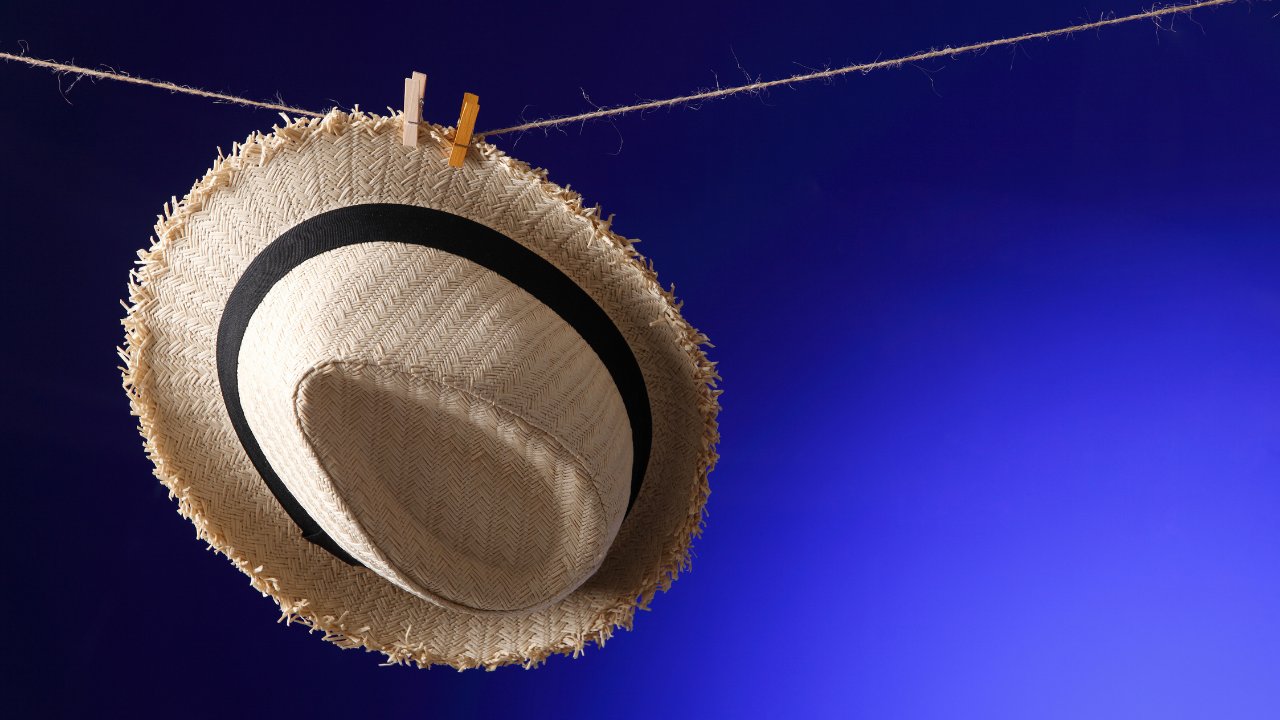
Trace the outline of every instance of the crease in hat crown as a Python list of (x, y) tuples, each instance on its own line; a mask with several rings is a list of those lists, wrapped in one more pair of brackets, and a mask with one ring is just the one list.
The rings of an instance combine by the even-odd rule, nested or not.
[[(646, 291), (659, 300), (649, 326), (668, 326), (669, 343), (687, 360), (691, 388), (680, 397), (692, 398), (702, 427), (692, 439), (695, 457), (682, 490), (674, 485), (668, 505), (685, 509), (668, 511), (669, 537), (654, 540), (660, 545), (639, 553), (628, 574), (640, 579), (609, 592), (599, 573), (592, 578), (591, 600), (574, 601), (572, 609), (553, 592), (547, 594), (555, 604), (524, 619), (430, 614), (440, 622), (430, 630), (351, 624), (351, 617), (377, 617), (362, 605), (334, 611), (289, 589), (278, 568), (250, 560), (250, 548), (239, 548), (229, 539), (202, 489), (191, 484), (180, 465), (161, 448), (168, 440), (158, 434), (168, 412), (145, 388), (152, 369), (147, 350), (153, 339), (148, 323), (165, 312), (153, 289), (171, 269), (166, 255), (184, 240), (186, 227), (242, 175), (270, 171), (272, 159), (280, 153), (300, 152), (307, 143), (333, 140), (354, 132), (376, 139), (388, 135), (394, 138), (401, 128), (401, 115), (383, 116), (357, 111), (350, 114), (335, 110), (320, 119), (288, 119), (269, 134), (256, 133), (224, 154), (180, 202), (175, 197), (158, 220), (153, 247), (139, 252), (138, 266), (130, 275), (130, 307), (125, 321), (124, 383), (157, 476), (178, 502), (178, 512), (192, 520), (198, 535), (249, 576), (251, 585), (278, 603), (284, 622), (299, 622), (325, 633), (325, 639), (340, 645), (385, 653), (389, 662), (494, 668), (511, 662), (533, 667), (555, 653), (578, 655), (588, 643), (604, 643), (618, 627), (630, 629), (635, 608), (646, 608), (658, 590), (666, 590), (688, 565), (690, 542), (700, 533), (703, 509), (709, 492), (705, 478), (716, 462), (718, 396), (716, 367), (701, 351), (708, 339), (685, 322), (673, 294), (657, 283), (656, 273), (628, 240), (610, 231), (612, 218), (602, 218), (598, 207), (585, 208), (577, 194), (546, 181), (546, 173), (511, 158), (482, 141), (475, 142), (458, 181), (484, 173), (508, 179), (537, 203), (551, 203), (566, 221), (588, 228), (581, 254), (606, 253), (612, 263), (631, 268)], [(342, 385), (401, 385), (396, 392), (440, 393), (458, 391), (409, 372), (364, 376), (373, 363), (360, 370), (328, 376), (329, 391), (342, 392)], [(385, 592), (361, 578), (368, 577), (327, 563), (312, 569), (318, 587), (335, 588), (354, 598)], [(448, 129), (424, 123), (419, 128), (419, 153), (440, 153), (448, 147)], [(537, 624), (555, 617), (567, 626), (563, 633), (548, 633)], [(498, 634), (498, 639), (476, 640), (475, 632)], [(631, 531), (628, 547), (646, 548)], [(621, 577), (607, 561), (601, 573)], [(359, 176), (359, 167), (346, 170)]]
[(287, 273), (268, 293), (249, 321), (239, 355), (239, 392), (245, 413), (270, 464), (312, 517), (345, 550), (366, 567), (418, 597), (458, 612), (522, 614), (546, 607), (573, 591), (598, 568), (622, 521), (630, 490), (631, 439), (626, 411), (607, 369), (574, 329), (517, 285), (478, 265), (437, 250), (380, 241), (349, 246), (313, 257)]

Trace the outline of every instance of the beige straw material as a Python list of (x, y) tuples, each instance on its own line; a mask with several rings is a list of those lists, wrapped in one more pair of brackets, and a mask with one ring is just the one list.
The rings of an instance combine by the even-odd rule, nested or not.
[[(683, 321), (674, 298), (628, 240), (612, 232), (597, 208), (584, 208), (578, 195), (546, 181), (545, 174), (476, 142), (461, 169), (448, 168), (449, 129), (422, 124), (417, 149), (400, 144), (401, 117), (333, 111), (323, 118), (288, 121), (271, 134), (256, 134), (221, 158), (183, 200), (166, 207), (151, 248), (131, 275), (123, 379), (156, 473), (199, 534), (278, 603), (284, 621), (301, 621), (342, 647), (361, 647), (386, 654), (388, 662), (492, 668), (513, 663), (535, 666), (554, 653), (577, 654), (590, 642), (603, 644), (618, 626), (630, 629), (635, 609), (644, 608), (689, 565), (690, 543), (700, 532), (708, 475), (716, 460), (718, 391), (715, 365), (701, 351), (708, 339)], [(609, 314), (642, 366), (653, 415), (653, 449), (640, 498), (619, 526), (619, 464), (629, 465), (629, 435), (616, 390), (602, 386), (599, 363), (528, 297), (469, 264), (435, 251), (371, 242), (326, 254), (325, 262), (400, 268), (402, 281), (416, 292), (437, 293), (403, 317), (371, 310), (362, 336), (328, 328), (324, 347), (303, 336), (270, 340), (291, 354), (282, 383), (293, 382), (296, 394), (282, 399), (272, 391), (249, 401), (255, 433), (286, 425), (291, 412), (300, 435), (274, 443), (272, 452), (305, 451), (285, 475), (301, 490), (316, 490), (317, 520), (333, 527), (340, 542), (359, 545), (360, 537), (340, 538), (343, 520), (363, 533), (369, 558), (382, 555), (387, 577), (370, 568), (350, 567), (302, 538), (241, 449), (221, 398), (215, 352), (218, 323), (230, 292), (252, 259), (284, 231), (327, 210), (368, 203), (416, 204), (469, 218), (527, 246), (572, 277)], [(444, 509), (400, 482), (371, 487), (365, 480), (379, 473), (358, 459), (378, 458), (377, 432), (393, 432), (388, 448), (429, 441), (431, 432), (485, 447), (490, 458), (526, 459), (487, 475), (462, 463), (442, 476)], [(580, 528), (547, 512), (509, 523), (497, 541), (458, 529), (433, 547), (428, 533), (404, 529), (407, 520), (448, 529), (439, 511), (498, 522), (512, 507), (476, 508), (520, 481), (535, 507), (555, 503), (583, 513)], [(385, 292), (394, 269), (381, 275), (384, 284), (359, 288), (331, 280), (332, 268), (299, 266), (323, 287), (304, 291), (287, 283), (247, 331), (267, 334), (285, 306), (333, 294), (364, 299)], [(352, 446), (341, 437), (345, 414), (368, 398), (404, 406), (379, 420), (372, 411), (357, 420), (377, 424)], [(497, 575), (467, 581), (467, 573), (515, 549), (546, 543), (545, 554), (507, 563)], [(426, 352), (404, 338), (435, 332), (457, 346), (455, 354)], [(495, 324), (486, 329), (433, 315), (444, 303)], [(241, 351), (250, 375), (270, 376), (270, 368), (251, 367), (267, 338)], [(421, 477), (421, 465), (402, 463), (400, 478)], [(521, 357), (522, 370), (500, 367), (495, 359)], [(318, 300), (305, 313), (312, 322), (325, 323)], [(593, 548), (609, 547), (597, 570)], [(461, 286), (485, 289), (467, 300)]]
[(631, 433), (623, 401), (602, 361), (570, 325), (522, 289), (490, 270), (443, 251), (395, 243), (364, 243), (324, 253), (295, 268), (267, 294), (248, 325), (240, 356), (240, 395), (249, 424), (272, 467), (320, 526), (365, 566), (419, 597), (461, 612), (519, 614), (543, 608), (577, 588), (598, 568), (622, 521), (630, 493)]

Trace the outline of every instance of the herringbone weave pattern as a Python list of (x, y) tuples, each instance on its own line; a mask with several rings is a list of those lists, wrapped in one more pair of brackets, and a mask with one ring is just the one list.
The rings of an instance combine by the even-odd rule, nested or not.
[[(204, 539), (248, 575), (253, 586), (279, 603), (285, 620), (306, 622), (340, 645), (383, 652), (391, 662), (444, 663), (458, 668), (540, 662), (553, 653), (575, 653), (624, 626), (685, 568), (708, 493), (706, 477), (716, 460), (717, 374), (699, 347), (707, 339), (683, 321), (677, 304), (633, 246), (575, 194), (484, 143), (475, 143), (460, 170), (446, 166), (450, 130), (423, 124), (416, 150), (399, 144), (401, 118), (335, 111), (322, 119), (290, 121), (267, 136), (256, 134), (219, 161), (180, 203), (175, 199), (157, 225), (157, 239), (131, 276), (123, 378), (157, 474)], [(387, 563), (423, 591), (422, 597), (368, 568), (351, 568), (304, 540), (267, 490), (240, 446), (222, 404), (216, 373), (215, 337), (226, 298), (254, 255), (284, 231), (320, 212), (373, 201), (437, 208), (482, 223), (537, 252), (572, 278), (604, 308), (627, 339), (643, 370), (654, 419), (653, 451), (641, 495), (610, 543), (553, 515), (551, 507), (579, 502), (582, 522), (613, 535), (615, 465), (628, 463), (611, 438), (630, 433), (616, 426), (616, 396), (593, 389), (597, 370), (535, 310), (490, 282), (491, 296), (469, 331), (461, 315), (443, 330), (424, 312), (402, 321), (367, 324), (360, 342), (329, 347), (294, 382), (293, 406), (283, 403), (332, 486), (336, 517), (352, 517)], [(406, 516), (445, 528), (443, 514), (467, 506), (461, 495), (438, 507), (416, 501), (399, 486), (413, 469), (367, 498), (357, 491), (370, 472), (351, 457), (376, 457), (379, 432), (389, 447), (410, 445), (391, 437), (394, 415), (409, 435), (430, 424), (483, 451), (476, 462), (491, 464), (491, 490), (527, 483), (522, 491), (541, 519), (510, 528), (512, 540), (493, 544), (479, 533), (436, 537), (395, 531)], [(467, 575), (487, 563), (520, 565), (505, 554), (516, 549), (562, 573), (543, 584), (490, 581)], [(361, 431), (348, 449), (341, 434), (344, 414), (372, 400), (405, 407), (395, 413), (364, 412), (382, 428)], [(563, 344), (510, 366), (492, 360), (510, 356), (501, 332), (485, 337), (484, 322), (511, 329), (511, 344)], [(449, 332), (475, 333), (465, 354), (418, 357), (405, 348), (430, 346)], [(444, 572), (412, 560), (436, 543), (459, 564)], [(413, 281), (491, 282), (442, 265)], [(423, 261), (421, 256), (391, 254), (386, 267)], [(422, 598), (431, 593), (474, 610), (443, 607)], [(590, 546), (609, 547), (594, 575)], [(590, 577), (559, 600), (556, 585), (572, 586), (581, 572)], [(550, 605), (522, 614), (480, 611), (526, 609), (550, 598)], [(422, 343), (394, 339), (412, 326)], [(513, 387), (548, 383), (527, 397)], [(544, 556), (528, 551), (550, 537)], [(559, 382), (556, 373), (576, 362), (580, 364)], [(264, 397), (259, 408), (281, 406)]]
[(566, 596), (596, 570), (621, 523), (630, 491), (631, 437), (625, 408), (606, 368), (573, 328), (519, 287), (483, 267), (441, 251), (393, 243), (371, 243), (334, 250), (298, 266), (268, 293), (247, 327), (240, 358), (240, 390), (246, 416), (270, 464), (324, 530), (367, 567), (422, 598), (460, 611), (529, 612)]

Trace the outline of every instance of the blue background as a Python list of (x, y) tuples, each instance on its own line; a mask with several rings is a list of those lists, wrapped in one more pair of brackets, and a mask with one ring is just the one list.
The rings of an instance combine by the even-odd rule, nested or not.
[[(278, 121), (275, 114), (106, 81), (74, 85), (14, 63), (0, 64), (0, 239), (8, 269), (0, 286), (3, 484), (0, 547), (4, 547), (2, 714), (17, 717), (467, 717), (1280, 718), (1280, 26), (1275, 2), (1204, 10), (1162, 32), (1148, 22), (905, 68), (495, 142), (602, 205), (686, 300), (685, 315), (712, 338), (724, 381), (721, 459), (693, 569), (606, 646), (526, 672), (378, 667), (382, 656), (338, 649), (292, 626), (223, 559), (207, 551), (151, 474), (116, 369), (126, 275), (167, 198), (183, 195), (223, 148)], [(242, 4), (9, 3), (0, 9), (0, 50), (116, 67), (132, 73), (311, 108), (399, 106), (407, 72), (428, 72), (426, 118), (451, 124), (466, 90), (481, 97), (480, 129), (589, 108), (671, 96), (750, 75), (771, 79), (815, 68), (1059, 27), (1085, 18), (1076, 2), (875, 1), (786, 3)], [(1139, 12), (1137, 0), (1116, 0), (1087, 11)]]

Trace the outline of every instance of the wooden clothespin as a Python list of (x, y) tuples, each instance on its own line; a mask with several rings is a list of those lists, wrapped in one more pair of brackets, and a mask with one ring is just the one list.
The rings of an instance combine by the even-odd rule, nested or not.
[(402, 144), (409, 147), (417, 147), (418, 128), (421, 121), (422, 102), (425, 95), (425, 85), (427, 78), (425, 74), (418, 72), (413, 72), (410, 78), (405, 79), (404, 114), (404, 119), (402, 131)]
[(465, 92), (459, 120), (449, 160), (451, 166), (459, 168), (463, 166), (463, 162), (470, 144), (479, 108), (477, 95)]

